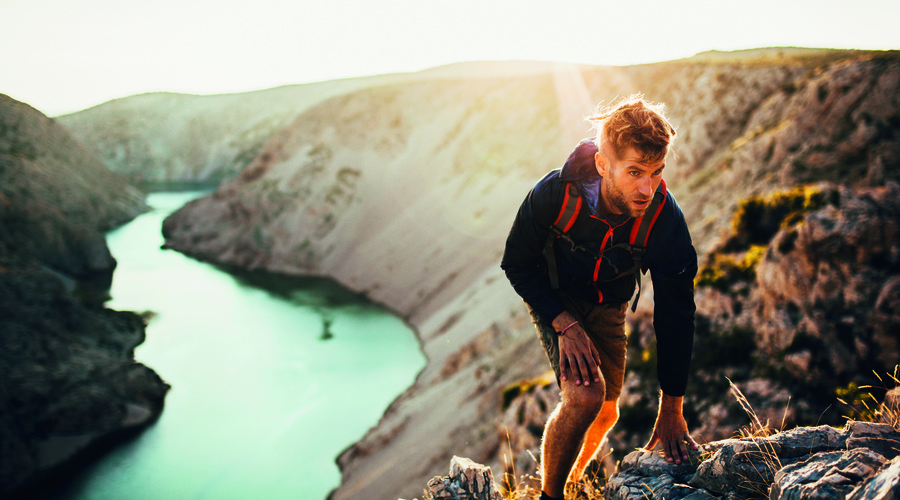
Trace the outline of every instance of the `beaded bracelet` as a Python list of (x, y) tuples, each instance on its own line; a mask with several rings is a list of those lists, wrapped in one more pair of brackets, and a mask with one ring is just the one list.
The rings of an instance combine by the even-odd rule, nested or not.
[(573, 326), (579, 323), (577, 322), (579, 321), (574, 321), (559, 331), (558, 334), (559, 336), (563, 336), (566, 331)]

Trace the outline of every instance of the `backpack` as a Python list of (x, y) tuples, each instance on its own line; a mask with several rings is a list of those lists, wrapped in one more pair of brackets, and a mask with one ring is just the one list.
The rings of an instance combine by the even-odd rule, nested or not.
[[(660, 214), (667, 195), (666, 185), (664, 179), (660, 183), (644, 216), (632, 219), (632, 225), (628, 243), (623, 243), (604, 249), (592, 256), (598, 261), (602, 258), (603, 253), (614, 248), (624, 248), (630, 252), (633, 260), (633, 268), (620, 272), (614, 277), (603, 281), (612, 281), (633, 273), (636, 279), (637, 292), (632, 305), (632, 313), (636, 309), (641, 290), (641, 274), (647, 272), (643, 267), (642, 261), (651, 230)], [(574, 224), (583, 205), (583, 199), (580, 194), (578, 187), (572, 183), (567, 183), (565, 196), (559, 214), (550, 229), (544, 248), (544, 254), (547, 264), (547, 268), (552, 289), (559, 289), (559, 281), (554, 250), (554, 240), (561, 238), (572, 245), (571, 251), (581, 250), (592, 253), (584, 247), (577, 245), (567, 233)], [(597, 277), (595, 272), (594, 281), (596, 287)]]

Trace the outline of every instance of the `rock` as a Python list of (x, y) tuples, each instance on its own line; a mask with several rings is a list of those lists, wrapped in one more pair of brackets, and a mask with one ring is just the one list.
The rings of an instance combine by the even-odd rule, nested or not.
[(494, 482), (493, 476), (490, 468), (465, 458), (454, 456), (451, 461), (449, 475), (441, 477), (435, 477), (428, 482), (428, 489), (431, 496), (436, 500), (501, 500), (501, 496)]
[(543, 377), (522, 381), (507, 388), (504, 392), (504, 402), (507, 406), (497, 424), (497, 429), (500, 442), (505, 444), (504, 451), (517, 450), (517, 457), (510, 456), (503, 460), (505, 473), (515, 476), (516, 473), (536, 473), (539, 465), (540, 447), (545, 425), (552, 411), (555, 410), (560, 401), (559, 391), (552, 370)]
[[(630, 453), (622, 462), (619, 471), (608, 478), (602, 496), (607, 500), (645, 500), (649, 498), (672, 500), (741, 500), (759, 498), (774, 500), (894, 500), (900, 497), (900, 456), (890, 460), (869, 448), (860, 446), (900, 437), (900, 432), (888, 425), (850, 422), (845, 429), (838, 431), (827, 426), (800, 428), (763, 438), (730, 439), (711, 443), (698, 453), (692, 453), (690, 462), (679, 465), (669, 464), (660, 453), (637, 451)], [(430, 498), (451, 500), (493, 498), (483, 493), (493, 484), (490, 469), (468, 459), (453, 457), (449, 476), (435, 478), (428, 482)], [(536, 490), (516, 490), (516, 498), (530, 498), (539, 494)], [(574, 498), (586, 498), (576, 489), (571, 492)], [(900, 448), (895, 447), (892, 454), (897, 455)]]
[(850, 449), (857, 448), (865, 448), (870, 449), (880, 454), (890, 460), (900, 455), (900, 433), (890, 424), (849, 421), (845, 426), (844, 433), (848, 433), (846, 446)]
[(797, 428), (768, 437), (753, 438), (725, 441), (715, 454), (699, 466), (695, 475), (689, 484), (719, 494), (731, 492), (750, 491), (760, 492), (766, 489), (761, 486), (770, 484), (778, 471), (787, 465), (803, 460), (812, 454), (849, 448), (853, 449), (871, 446), (881, 450), (891, 447), (891, 443), (900, 443), (900, 434), (891, 425), (849, 422), (841, 432), (827, 426)]
[[(621, 465), (620, 471), (610, 477), (604, 492), (607, 500), (626, 500), (636, 498), (685, 498), (695, 494), (692, 498), (698, 500), (709, 494), (702, 490), (685, 484), (694, 473), (694, 467), (688, 463), (678, 465), (670, 464), (658, 453), (642, 451), (634, 451), (626, 456)], [(696, 460), (699, 455), (692, 452), (692, 460)]]
[(885, 462), (885, 457), (862, 447), (845, 452), (818, 453), (801, 462), (787, 466), (778, 471), (769, 490), (769, 498), (788, 500), (833, 500), (844, 499), (863, 482), (876, 473)]
[[(889, 488), (894, 484), (888, 475), (880, 476), (878, 486), (866, 486), (868, 479), (887, 470), (878, 471), (888, 459), (868, 447), (886, 450), (894, 457), (898, 454), (900, 433), (890, 425), (849, 422), (846, 427), (839, 431), (829, 426), (798, 428), (766, 437), (722, 440), (708, 444), (700, 453), (692, 455), (690, 463), (676, 466), (665, 461), (661, 454), (639, 451), (632, 452), (622, 461), (620, 470), (609, 478), (606, 489), (607, 499), (630, 500), (647, 496), (672, 500), (684, 498), (725, 498), (736, 499), (766, 496), (772, 499), (829, 498), (845, 498), (853, 489), (866, 488), (870, 490)], [(813, 493), (824, 495), (814, 497)]]
[(893, 500), (900, 499), (900, 458), (895, 458), (883, 466), (881, 470), (873, 477), (853, 490), (847, 498), (847, 500)]
[(0, 259), (0, 336), (0, 422), (0, 495), (35, 484), (58, 466), (70, 461), (94, 445), (105, 443), (129, 430), (142, 428), (160, 416), (168, 386), (151, 369), (134, 361), (133, 349), (143, 341), (145, 324), (137, 314), (103, 309), (86, 308), (69, 293), (59, 278), (38, 268), (16, 269), (10, 260)]
[[(793, 484), (806, 484), (820, 479), (834, 485), (842, 485), (835, 498), (848, 494), (863, 480), (874, 474), (886, 459), (868, 446), (891, 450), (892, 456), (898, 454), (900, 433), (890, 425), (849, 422), (841, 432), (829, 426), (801, 427), (766, 437), (722, 440), (708, 444), (700, 453), (692, 454), (690, 463), (679, 465), (670, 464), (658, 453), (639, 451), (632, 452), (622, 461), (619, 472), (610, 477), (606, 489), (607, 499), (627, 500), (643, 498), (651, 493), (657, 498), (677, 499), (684, 498), (751, 498), (769, 495), (769, 485), (781, 481), (778, 491), (793, 491), (797, 489)], [(826, 466), (820, 474), (821, 463), (838, 464), (852, 464), (864, 459), (858, 457), (876, 457), (868, 462), (869, 468), (857, 474), (858, 478), (850, 483), (841, 483)], [(845, 476), (853, 472), (852, 466), (839, 465)], [(795, 493), (785, 493), (785, 498), (808, 498)], [(827, 458), (812, 460), (811, 456), (822, 456)]]

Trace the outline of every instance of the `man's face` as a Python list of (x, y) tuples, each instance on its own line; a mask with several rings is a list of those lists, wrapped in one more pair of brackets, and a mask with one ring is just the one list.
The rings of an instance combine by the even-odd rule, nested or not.
[(644, 215), (662, 178), (662, 173), (665, 166), (665, 159), (655, 164), (646, 164), (638, 163), (642, 156), (633, 148), (629, 148), (622, 154), (622, 158), (617, 158), (611, 147), (606, 147), (595, 155), (595, 162), (597, 170), (603, 178), (601, 185), (603, 209), (609, 214), (625, 214), (631, 217), (640, 217)]

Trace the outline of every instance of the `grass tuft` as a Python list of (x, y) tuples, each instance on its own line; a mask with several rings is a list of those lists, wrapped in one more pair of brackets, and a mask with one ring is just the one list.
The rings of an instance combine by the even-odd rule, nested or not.
[[(900, 388), (900, 380), (898, 376), (900, 365), (896, 365), (892, 374), (886, 374), (887, 381), (877, 373), (873, 371), (874, 375), (882, 382), (883, 388), (887, 390), (887, 394), (880, 404), (872, 394), (871, 389), (876, 389), (872, 386), (858, 386), (852, 382), (846, 387), (837, 389), (837, 400), (851, 409), (853, 415), (844, 415), (848, 420), (889, 424), (900, 432)], [(894, 385), (890, 389), (888, 385)]]
[(751, 421), (749, 426), (743, 426), (738, 432), (739, 437), (750, 439), (756, 447), (756, 453), (764, 464), (762, 468), (756, 468), (754, 477), (742, 476), (742, 483), (738, 487), (749, 491), (764, 498), (768, 496), (769, 489), (774, 480), (775, 475), (783, 466), (773, 445), (768, 441), (762, 439), (776, 434), (782, 430), (769, 427), (769, 422), (761, 422), (747, 399), (736, 385), (729, 379), (732, 393), (749, 417)]

